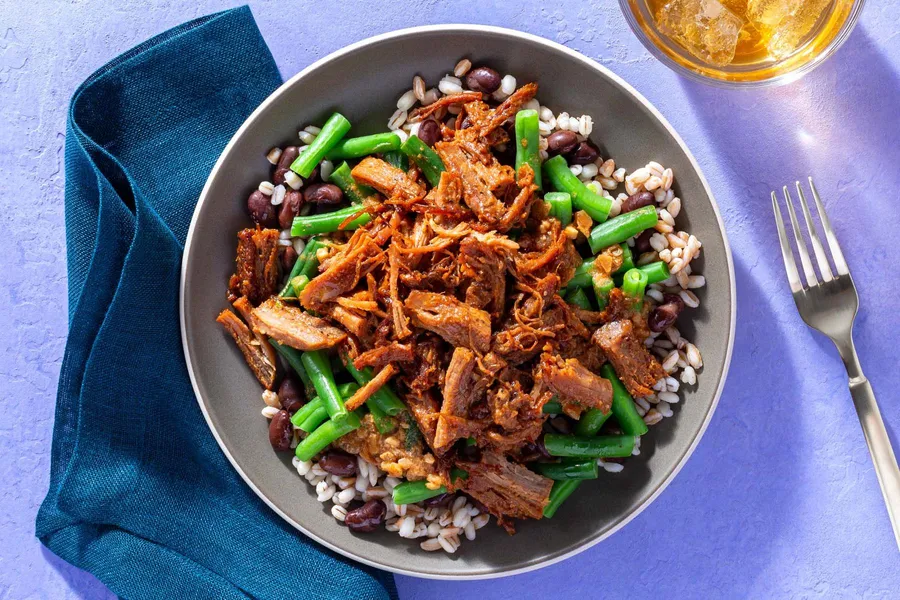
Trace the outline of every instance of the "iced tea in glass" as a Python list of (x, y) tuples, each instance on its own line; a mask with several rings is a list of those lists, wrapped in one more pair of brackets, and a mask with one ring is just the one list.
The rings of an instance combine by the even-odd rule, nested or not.
[(758, 84), (790, 81), (810, 70), (837, 49), (850, 33), (863, 4), (862, 0), (620, 0), (627, 19), (644, 44), (661, 60), (682, 73), (708, 81), (739, 84)]

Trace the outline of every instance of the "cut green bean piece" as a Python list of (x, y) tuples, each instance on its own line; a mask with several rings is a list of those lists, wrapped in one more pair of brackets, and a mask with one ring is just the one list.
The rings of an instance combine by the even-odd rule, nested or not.
[(592, 310), (592, 306), (589, 297), (582, 288), (575, 288), (567, 293), (565, 297), (566, 302), (579, 307), (585, 310)]
[(385, 435), (393, 432), (396, 428), (396, 423), (394, 419), (385, 414), (373, 400), (370, 397), (366, 402), (366, 406), (373, 417), (374, 425), (380, 434)]
[(410, 136), (400, 147), (401, 151), (409, 157), (418, 167), (429, 182), (432, 187), (437, 187), (440, 181), (441, 173), (446, 170), (444, 165), (441, 159), (434, 150), (424, 143), (421, 139), (416, 136)]
[(399, 150), (386, 152), (384, 155), (384, 160), (393, 166), (405, 172), (409, 169), (409, 158)]
[(355, 412), (348, 412), (346, 417), (343, 421), (328, 420), (307, 436), (296, 448), (295, 454), (301, 461), (309, 461), (326, 447), (344, 435), (360, 427), (361, 423)]
[(623, 282), (621, 288), (623, 293), (633, 301), (636, 308), (640, 309), (642, 305), (644, 296), (648, 282), (648, 277), (645, 273), (638, 269), (633, 268), (626, 272), (623, 277)]
[(316, 392), (311, 379), (304, 366), (301, 359), (301, 352), (291, 347), (282, 344), (269, 337), (269, 342), (278, 353), (285, 359), (298, 375), (302, 382), (308, 399), (316, 396)]
[(572, 173), (564, 157), (558, 155), (544, 162), (543, 168), (548, 180), (556, 191), (570, 194), (573, 206), (578, 209), (583, 210), (596, 222), (603, 223), (607, 218), (613, 202), (608, 198), (600, 195), (589, 188)]
[[(403, 402), (389, 386), (385, 385), (375, 392), (370, 399), (378, 404), (382, 412), (389, 416), (395, 416), (407, 409)], [(361, 370), (356, 369), (349, 357), (345, 357), (344, 364), (347, 370), (356, 381), (361, 385), (368, 383), (374, 376), (371, 368), (367, 367)]]
[(562, 414), (562, 407), (554, 395), (554, 397), (551, 400), (545, 403), (542, 408), (542, 412), (545, 414)]
[(595, 254), (610, 246), (624, 242), (629, 238), (655, 226), (658, 222), (658, 217), (655, 206), (646, 206), (638, 209), (615, 217), (594, 227), (591, 231), (588, 240), (591, 250)]
[(589, 459), (569, 462), (547, 463), (534, 463), (534, 470), (545, 477), (554, 480), (575, 480), (596, 479), (598, 476), (598, 465), (596, 459)]
[(302, 291), (309, 282), (311, 280), (305, 275), (299, 275), (291, 279), (290, 283), (294, 291), (294, 296), (299, 296)]
[(325, 156), (328, 151), (338, 144), (351, 128), (350, 122), (340, 113), (335, 113), (330, 116), (313, 142), (301, 152), (291, 165), (290, 169), (302, 177), (308, 178), (312, 172)]
[(627, 243), (621, 243), (620, 246), (622, 250), (622, 256), (623, 260), (622, 264), (615, 273), (617, 274), (626, 272), (635, 267), (633, 251)]
[(333, 170), (329, 178), (330, 182), (338, 186), (342, 191), (347, 199), (354, 204), (362, 204), (367, 201), (374, 201), (377, 196), (377, 192), (368, 186), (362, 185), (355, 181), (351, 174), (351, 170), (348, 163), (344, 162)]
[(334, 161), (362, 157), (374, 154), (398, 150), (401, 144), (401, 138), (394, 132), (385, 132), (366, 136), (342, 139), (325, 154), (325, 158)]
[(312, 415), (320, 408), (324, 409), (324, 402), (318, 397), (314, 397), (294, 413), (291, 417), (291, 421), (295, 426), (299, 427)]
[[(425, 480), (419, 480), (417, 481), (405, 481), (395, 486), (392, 493), (392, 497), (395, 504), (399, 505), (416, 503), (448, 492), (446, 486), (441, 486), (436, 489), (429, 489)], [(451, 469), (450, 477), (454, 481), (457, 479), (468, 479), (468, 472), (455, 467)]]
[(612, 414), (611, 410), (604, 413), (599, 408), (592, 408), (583, 412), (575, 428), (575, 434), (581, 436), (591, 436), (596, 435), (603, 425), (609, 418)]
[(547, 451), (551, 456), (585, 458), (595, 458), (626, 457), (631, 456), (635, 443), (635, 437), (630, 435), (580, 436), (556, 434), (544, 434), (544, 445)]
[(572, 221), (572, 202), (571, 197), (568, 193), (562, 192), (550, 192), (544, 195), (544, 200), (549, 203), (550, 207), (549, 215), (560, 221), (563, 226), (569, 225)]
[(603, 311), (608, 303), (609, 294), (615, 286), (614, 281), (610, 278), (603, 278), (595, 277), (593, 287), (599, 311)]
[(295, 262), (288, 277), (287, 282), (282, 290), (279, 294), (280, 297), (293, 297), (296, 295), (293, 289), (292, 282), (294, 278), (302, 274), (306, 265), (311, 255), (314, 255), (315, 249), (310, 247), (314, 239), (313, 237), (306, 245)]
[(543, 516), (546, 518), (552, 518), (561, 504), (574, 492), (583, 480), (571, 479), (565, 480), (555, 481), (551, 490), (548, 503), (543, 510)]
[[(372, 217), (358, 204), (328, 213), (295, 217), (292, 224), (291, 233), (293, 237), (302, 237), (310, 235), (354, 230), (368, 223)], [(341, 227), (344, 222), (352, 218), (347, 224)]]
[[(566, 284), (567, 288), (587, 288), (593, 286), (593, 268), (595, 263), (596, 257), (591, 257), (586, 259), (577, 267), (573, 276)], [(614, 274), (623, 273), (634, 267), (633, 254), (631, 250), (625, 243), (621, 244), (623, 261), (621, 266), (616, 270)]]
[(657, 261), (638, 267), (636, 267), (648, 276), (648, 285), (661, 282), (667, 280), (670, 276), (670, 271), (668, 265), (663, 261)]
[(648, 427), (638, 412), (632, 397), (617, 376), (614, 369), (610, 364), (606, 363), (600, 368), (600, 375), (611, 382), (613, 391), (612, 413), (615, 417), (622, 431), (629, 436), (641, 436), (648, 432)]
[(515, 167), (517, 178), (520, 167), (524, 164), (529, 164), (534, 174), (534, 184), (540, 189), (542, 188), (541, 173), (541, 161), (539, 143), (540, 138), (538, 126), (539, 122), (538, 111), (531, 109), (525, 109), (517, 111), (515, 119), (515, 134), (516, 152)]
[(324, 422), (328, 420), (328, 414), (327, 410), (323, 404), (310, 414), (298, 427), (303, 431), (309, 433), (313, 432), (317, 428)]
[(301, 357), (302, 363), (310, 377), (318, 395), (322, 399), (331, 419), (339, 422), (346, 419), (349, 413), (345, 406), (336, 384), (327, 354), (321, 350), (302, 352)]

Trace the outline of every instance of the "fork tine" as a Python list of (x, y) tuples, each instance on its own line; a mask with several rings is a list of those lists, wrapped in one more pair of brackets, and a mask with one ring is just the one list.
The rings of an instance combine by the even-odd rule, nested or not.
[(813, 287), (817, 285), (818, 281), (809, 256), (805, 241), (800, 230), (793, 205), (793, 202), (789, 192), (787, 186), (783, 186), (783, 192), (796, 242), (798, 251), (808, 286)]
[(831, 224), (812, 179), (812, 177), (808, 177), (809, 183), (825, 233), (828, 244), (830, 248), (838, 275), (849, 275), (849, 269), (837, 240), (834, 234)]
[(818, 266), (824, 282), (830, 282), (833, 278), (832, 271), (823, 247), (821, 243), (816, 229), (812, 221), (808, 204), (799, 182), (795, 182), (797, 192), (801, 202), (801, 207), (817, 261)]
[(775, 191), (771, 193), (772, 202), (781, 249), (787, 275), (791, 289), (793, 293), (799, 292), (803, 289), (798, 270), (792, 253), (777, 199)]

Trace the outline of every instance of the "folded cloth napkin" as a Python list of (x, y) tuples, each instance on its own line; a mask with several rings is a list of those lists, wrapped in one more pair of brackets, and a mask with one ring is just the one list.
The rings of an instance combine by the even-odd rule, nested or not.
[(357, 598), (367, 600), (397, 598), (392, 576), (340, 558), (293, 530), (252, 493), (227, 461), (207, 427), (192, 392), (181, 349), (178, 312), (179, 273), (183, 245), (196, 200), (218, 154), (249, 113), (282, 81), (248, 8), (244, 7), (191, 21), (145, 42), (99, 69), (76, 91), (70, 106), (65, 152), (66, 174), (65, 207), (66, 216), (70, 330), (61, 371), (54, 428), (50, 489), (37, 517), (36, 534), (49, 549), (71, 563), (93, 573), (116, 593), (127, 598)]

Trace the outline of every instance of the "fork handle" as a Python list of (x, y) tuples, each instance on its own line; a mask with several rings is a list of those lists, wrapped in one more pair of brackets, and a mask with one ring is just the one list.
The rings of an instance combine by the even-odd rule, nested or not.
[(871, 385), (863, 373), (851, 338), (848, 345), (837, 344), (849, 375), (849, 387), (860, 422), (874, 465), (875, 470), (887, 508), (898, 548), (900, 548), (900, 471)]

